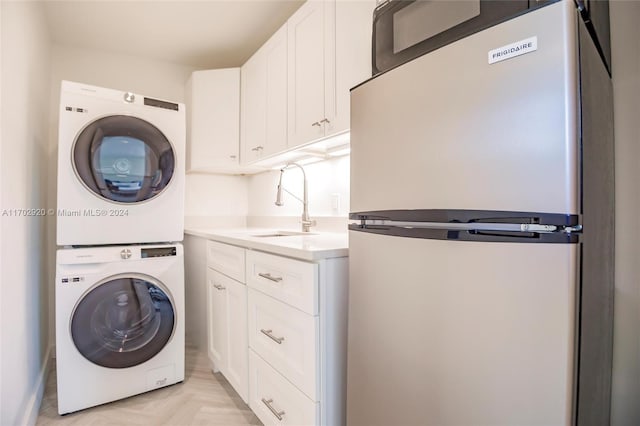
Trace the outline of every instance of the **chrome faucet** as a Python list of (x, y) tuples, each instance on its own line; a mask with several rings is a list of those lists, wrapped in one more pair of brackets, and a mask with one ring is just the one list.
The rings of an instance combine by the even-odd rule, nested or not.
[[(282, 195), (283, 190), (298, 200), (303, 204), (302, 220), (301, 221), (303, 232), (310, 232), (310, 228), (316, 225), (316, 221), (310, 219), (308, 211), (308, 189), (306, 175), (303, 167), (294, 162), (288, 162), (280, 171), (280, 175), (279, 182), (277, 186), (277, 193), (275, 205), (279, 206), (283, 206)], [(303, 176), (303, 199), (301, 199), (282, 186), (282, 177), (286, 169), (291, 166), (295, 166), (301, 169)]]

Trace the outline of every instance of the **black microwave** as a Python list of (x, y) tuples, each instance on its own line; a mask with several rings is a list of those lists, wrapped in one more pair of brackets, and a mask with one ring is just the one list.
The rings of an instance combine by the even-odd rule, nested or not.
[(372, 72), (374, 76), (455, 41), (514, 17), (558, 0), (385, 0), (374, 9), (372, 39)]

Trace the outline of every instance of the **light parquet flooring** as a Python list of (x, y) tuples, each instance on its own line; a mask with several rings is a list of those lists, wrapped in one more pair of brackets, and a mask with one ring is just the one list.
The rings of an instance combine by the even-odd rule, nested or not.
[(164, 388), (63, 416), (58, 416), (55, 367), (49, 374), (42, 403), (36, 425), (85, 425), (89, 426), (116, 425), (166, 425), (187, 426), (222, 425), (226, 426), (245, 425), (262, 425), (259, 420), (221, 374), (212, 374), (207, 356), (187, 346), (185, 357), (185, 382)]

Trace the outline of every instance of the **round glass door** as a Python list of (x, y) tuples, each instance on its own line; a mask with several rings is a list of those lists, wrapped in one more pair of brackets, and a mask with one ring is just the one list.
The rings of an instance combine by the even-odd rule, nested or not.
[(76, 139), (73, 149), (73, 163), (77, 176), (87, 188), (101, 198), (120, 203), (137, 203), (153, 198), (163, 191), (171, 180), (175, 167), (175, 156), (171, 144), (163, 133), (149, 122), (136, 117), (121, 115), (115, 115), (98, 119), (83, 129)]
[(101, 366), (111, 368), (128, 368), (142, 363), (152, 358), (163, 349), (171, 337), (175, 326), (175, 311), (168, 294), (161, 288), (159, 283), (154, 283), (151, 277), (139, 277), (124, 276), (112, 278), (96, 286), (82, 298), (76, 307), (71, 320), (71, 333), (73, 342), (81, 354), (90, 361)]

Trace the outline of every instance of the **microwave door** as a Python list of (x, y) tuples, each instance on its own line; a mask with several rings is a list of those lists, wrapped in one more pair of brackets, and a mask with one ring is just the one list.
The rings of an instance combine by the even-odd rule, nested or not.
[(381, 4), (374, 12), (372, 43), (373, 49), (373, 76), (467, 36), (525, 12), (529, 7), (529, 2), (525, 0), (493, 1), (479, 0), (447, 1), (416, 0), (412, 1), (393, 1)]

